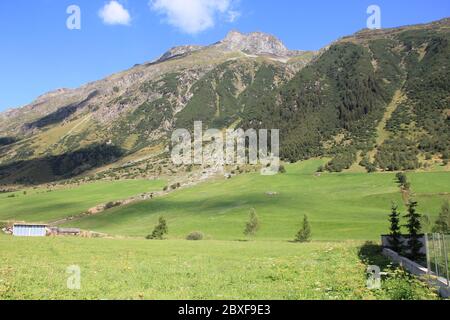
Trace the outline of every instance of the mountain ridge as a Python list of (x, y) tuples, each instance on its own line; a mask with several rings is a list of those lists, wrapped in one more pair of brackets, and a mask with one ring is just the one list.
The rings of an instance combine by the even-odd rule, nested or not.
[[(392, 138), (409, 146), (401, 154), (408, 154), (404, 163), (392, 167), (407, 168), (419, 166), (418, 157), (428, 153), (445, 158), (447, 150), (448, 123), (444, 117), (446, 101), (449, 92), (446, 73), (449, 43), (449, 18), (428, 24), (384, 30), (361, 31), (338, 40), (318, 52), (288, 50), (276, 37), (258, 32), (248, 34), (232, 31), (223, 40), (208, 46), (183, 46), (172, 48), (155, 61), (135, 67), (74, 89), (63, 89), (44, 94), (25, 107), (0, 114), (0, 137), (4, 137), (0, 162), (0, 181), (9, 179), (12, 167), (2, 170), (2, 165), (21, 163), (50, 156), (68, 158), (81, 157), (75, 151), (92, 154), (89, 148), (109, 154), (95, 159), (117, 162), (118, 167), (124, 164), (121, 159), (141, 159), (145, 149), (164, 162), (164, 150), (168, 148), (170, 132), (177, 128), (190, 128), (195, 120), (202, 120), (206, 127), (226, 128), (237, 125), (247, 128), (280, 128), (282, 133), (282, 158), (292, 162), (318, 156), (327, 156), (335, 158), (326, 169), (340, 171), (352, 165), (360, 158), (364, 167), (385, 170), (395, 161), (384, 156), (392, 150)], [(393, 130), (391, 139), (379, 146), (375, 145), (376, 126), (381, 121), (384, 112), (398, 90), (406, 97), (405, 104), (398, 106), (390, 119), (386, 119), (387, 125)], [(50, 167), (61, 161), (53, 157), (48, 172), (65, 173), (53, 178), (62, 179), (85, 172), (98, 174), (95, 163), (82, 170), (74, 159), (66, 171), (59, 168), (55, 171)], [(144, 167), (153, 175), (161, 170), (163, 174), (170, 174), (173, 169), (168, 163), (164, 166), (147, 163)], [(117, 147), (123, 151), (97, 148), (96, 144)], [(402, 125), (402, 132), (392, 125), (394, 120)], [(428, 87), (419, 80), (425, 78), (433, 85)], [(366, 159), (366, 153), (378, 155)], [(433, 101), (433, 106), (427, 105), (424, 101)], [(421, 129), (419, 137), (413, 132)], [(411, 117), (415, 122), (404, 122)]]

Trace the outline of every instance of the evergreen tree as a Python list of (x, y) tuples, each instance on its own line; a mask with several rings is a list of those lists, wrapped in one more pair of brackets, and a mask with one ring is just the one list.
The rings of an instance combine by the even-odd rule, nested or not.
[(441, 233), (445, 234), (450, 232), (450, 210), (449, 201), (445, 201), (443, 204), (437, 220), (436, 219), (435, 225), (433, 228), (433, 232), (437, 233)]
[(256, 213), (256, 209), (252, 209), (249, 216), (249, 220), (246, 224), (245, 231), (244, 229), (244, 234), (247, 236), (254, 236), (259, 229), (260, 227), (259, 219)]
[(309, 242), (311, 238), (311, 228), (307, 217), (305, 214), (301, 229), (299, 231), (296, 236), (295, 241), (304, 243), (305, 242)]
[(398, 206), (393, 203), (392, 202), (391, 214), (389, 215), (390, 227), (390, 237), (389, 242), (391, 249), (398, 253), (400, 253), (402, 248), (401, 239), (400, 240), (401, 234), (400, 218), (400, 214), (398, 211)]
[(421, 221), (421, 232), (424, 233), (430, 233), (432, 229), (431, 224), (431, 220), (429, 215), (427, 214), (422, 214), (420, 221)]
[(402, 172), (400, 172), (396, 174), (397, 181), (400, 186), (406, 189), (409, 189), (409, 184), (407, 178), (407, 176)]
[(161, 217), (160, 216), (158, 225), (155, 227), (152, 233), (152, 234), (147, 236), (147, 239), (158, 240), (162, 240), (164, 237), (168, 232), (168, 228), (166, 220), (165, 221), (164, 217)]
[(404, 217), (407, 218), (407, 222), (406, 226), (409, 232), (409, 238), (408, 243), (409, 255), (411, 259), (417, 261), (422, 260), (423, 256), (420, 252), (422, 248), (423, 244), (419, 241), (419, 237), (421, 230), (421, 214), (416, 211), (418, 203), (416, 201), (410, 200), (408, 204), (408, 212)]

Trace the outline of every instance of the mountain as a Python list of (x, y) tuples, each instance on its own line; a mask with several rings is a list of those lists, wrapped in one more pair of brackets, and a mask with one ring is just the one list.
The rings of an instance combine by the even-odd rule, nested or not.
[(295, 56), (301, 52), (292, 51), (288, 50), (282, 42), (274, 36), (259, 32), (255, 32), (247, 34), (243, 34), (237, 31), (231, 31), (224, 40), (221, 41), (215, 46), (226, 51), (239, 51), (255, 55), (271, 55), (281, 57), (286, 57)]
[(381, 30), (365, 30), (340, 39), (318, 52), (288, 50), (275, 36), (258, 32), (247, 34), (231, 31), (223, 40), (209, 46), (184, 46), (172, 48), (158, 59), (75, 89), (60, 89), (42, 96), (29, 105), (0, 114), (0, 180), (3, 184), (20, 183), (44, 183), (80, 176), (90, 179), (188, 174), (192, 168), (175, 168), (169, 160), (168, 147), (171, 132), (177, 128), (192, 128), (194, 120), (202, 120), (205, 127), (224, 128), (235, 126), (246, 128), (279, 128), (281, 132), (281, 151), (284, 161), (294, 161), (321, 156), (334, 158), (321, 170), (341, 171), (353, 166), (365, 167), (368, 171), (413, 169), (448, 159), (450, 137), (449, 118), (450, 18), (428, 24)]

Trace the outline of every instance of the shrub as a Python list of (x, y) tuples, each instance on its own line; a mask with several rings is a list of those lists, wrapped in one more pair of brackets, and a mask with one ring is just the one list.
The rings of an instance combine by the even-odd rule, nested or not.
[(195, 232), (191, 232), (186, 238), (186, 240), (194, 241), (198, 241), (203, 240), (204, 236), (202, 232), (194, 231)]
[(402, 269), (397, 268), (395, 269), (387, 269), (386, 275), (382, 285), (382, 290), (375, 294), (381, 294), (381, 299), (397, 300), (420, 300), (435, 299), (436, 295), (425, 283), (411, 275)]

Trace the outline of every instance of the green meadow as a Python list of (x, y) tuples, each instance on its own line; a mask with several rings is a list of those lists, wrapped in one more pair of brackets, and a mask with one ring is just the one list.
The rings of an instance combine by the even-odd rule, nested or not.
[[(240, 175), (228, 180), (220, 178), (149, 200), (115, 208), (70, 222), (64, 225), (110, 234), (111, 238), (91, 239), (71, 237), (19, 238), (0, 234), (0, 299), (434, 299), (438, 297), (425, 284), (396, 269), (392, 269), (381, 255), (379, 245), (380, 235), (389, 232), (387, 219), (392, 201), (397, 203), (404, 213), (402, 194), (393, 173), (349, 173), (315, 175), (315, 170), (324, 161), (312, 160), (286, 166), (286, 173), (273, 176), (262, 176), (257, 173)], [(162, 190), (165, 181), (128, 180), (112, 182), (101, 182), (53, 190), (35, 189), (0, 196), (0, 220), (23, 220), (29, 222), (48, 222), (78, 214), (98, 204), (125, 198), (145, 192)], [(433, 221), (443, 201), (450, 195), (450, 172), (417, 172), (407, 174), (411, 184), (412, 196), (419, 201), (419, 212), (428, 214)], [(369, 290), (366, 285), (368, 265), (377, 265), (387, 272), (380, 290)], [(169, 233), (166, 241), (153, 241), (143, 239), (152, 231), (160, 215), (168, 221)], [(312, 230), (312, 242), (304, 244), (292, 242), (305, 214), (309, 217)], [(254, 237), (243, 236), (244, 226), (252, 209), (256, 210), (262, 227)], [(78, 265), (81, 271), (81, 290), (67, 289), (67, 266)], [(205, 234), (205, 241), (186, 241), (186, 236), (193, 231), (199, 231)]]
[[(386, 262), (367, 244), (355, 242), (297, 244), (279, 241), (200, 241), (196, 242), (182, 240), (150, 241), (135, 239), (34, 238), (14, 238), (1, 235), (0, 243), (0, 299), (197, 299), (346, 299), (437, 299), (436, 295), (423, 284), (398, 271), (389, 271), (389, 276), (383, 278), (382, 290), (369, 290), (366, 285), (367, 278), (366, 271), (368, 263), (386, 266)], [(74, 265), (80, 267), (80, 290), (68, 290), (67, 281), (72, 274), (67, 273), (67, 268)]]
[[(237, 176), (229, 180), (219, 180), (204, 183), (195, 187), (179, 190), (163, 197), (109, 210), (103, 213), (72, 222), (66, 225), (121, 236), (144, 237), (150, 233), (160, 216), (164, 216), (168, 222), (170, 239), (184, 239), (191, 231), (202, 231), (208, 239), (221, 240), (237, 240), (245, 238), (242, 233), (250, 211), (254, 208), (259, 216), (261, 227), (254, 240), (291, 240), (300, 227), (304, 214), (308, 216), (312, 227), (313, 239), (323, 241), (350, 240), (378, 240), (380, 236), (388, 231), (387, 217), (390, 212), (391, 202), (397, 203), (404, 212), (404, 207), (401, 192), (396, 182), (395, 173), (380, 173), (376, 174), (356, 173), (326, 174), (317, 177), (314, 173), (322, 160), (312, 160), (287, 166), (287, 173), (274, 176), (263, 176), (257, 173)], [(436, 217), (444, 200), (450, 198), (450, 172), (424, 172), (409, 174), (414, 198), (418, 199), (420, 212), (428, 214), (432, 220)]]
[(35, 189), (29, 189), (20, 192), (0, 194), (0, 221), (7, 221), (46, 222), (53, 221), (82, 213), (91, 208), (97, 205), (111, 201), (125, 199), (145, 192), (158, 191), (164, 186), (164, 182), (160, 181), (140, 180), (122, 180), (124, 181), (98, 182), (86, 184), (76, 187), (68, 187), (54, 190), (41, 188)]

